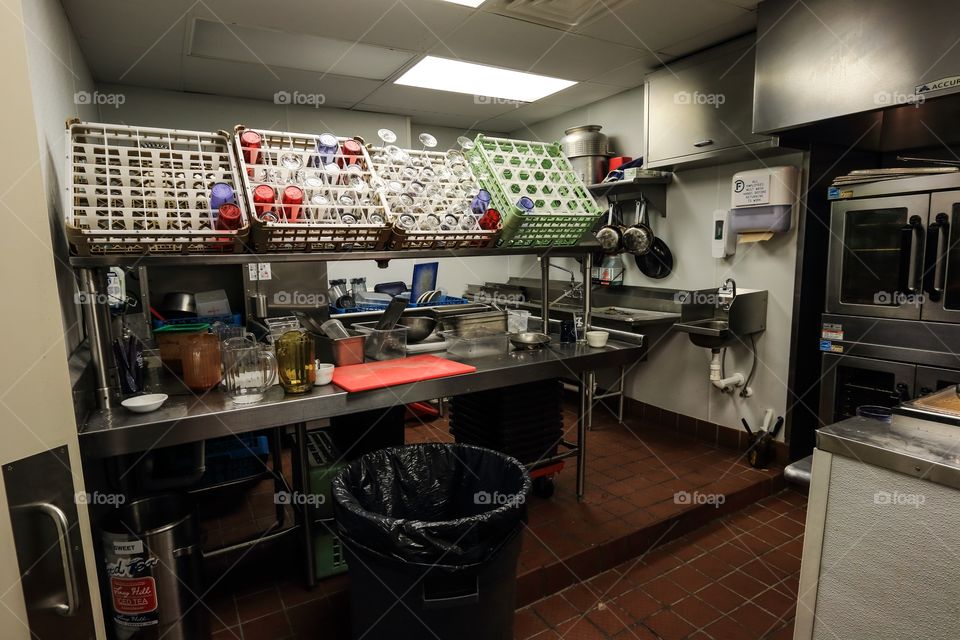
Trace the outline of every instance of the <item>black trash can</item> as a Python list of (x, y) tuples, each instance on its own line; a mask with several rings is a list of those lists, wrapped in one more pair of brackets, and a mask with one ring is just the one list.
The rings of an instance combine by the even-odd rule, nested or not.
[(353, 637), (367, 639), (512, 640), (517, 566), (531, 482), (525, 468), (515, 459), (487, 449), (462, 444), (425, 444), (374, 451), (348, 464), (333, 481), (333, 494), (338, 528), (349, 566)]

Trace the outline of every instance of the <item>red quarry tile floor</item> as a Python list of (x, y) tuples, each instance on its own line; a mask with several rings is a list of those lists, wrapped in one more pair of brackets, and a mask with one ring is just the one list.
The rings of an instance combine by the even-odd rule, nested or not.
[[(599, 409), (588, 437), (587, 491), (583, 501), (576, 501), (574, 461), (556, 477), (556, 492), (550, 499), (532, 498), (518, 569), (518, 612), (515, 628), (516, 638), (718, 638), (786, 638), (790, 636), (806, 499), (791, 491), (769, 496), (782, 488), (781, 469), (754, 470), (734, 451), (714, 447), (630, 418), (622, 425)], [(208, 599), (215, 639), (272, 640), (316, 638), (320, 628), (324, 638), (349, 638), (348, 576), (325, 579), (313, 591), (302, 587), (297, 555), (289, 549), (292, 542), (252, 551), (241, 563), (216, 570), (211, 578), (221, 580)], [(231, 525), (248, 528), (270, 521), (273, 505), (254, 496), (273, 487), (255, 488), (234, 524), (230, 516), (222, 516), (209, 528), (219, 539), (231, 540)], [(407, 442), (450, 441), (445, 419), (407, 427)], [(572, 412), (567, 410), (567, 439), (573, 439)]]
[(804, 495), (789, 489), (722, 518), (599, 575), (518, 610), (514, 636), (519, 639), (633, 638), (747, 640), (792, 638), (806, 502)]

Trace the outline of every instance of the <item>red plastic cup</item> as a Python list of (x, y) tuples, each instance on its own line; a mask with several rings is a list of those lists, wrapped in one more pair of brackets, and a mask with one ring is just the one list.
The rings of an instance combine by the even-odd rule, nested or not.
[(241, 212), (239, 206), (233, 203), (225, 203), (218, 208), (218, 216), (216, 222), (216, 228), (223, 230), (234, 230), (239, 229), (241, 222)]
[(253, 201), (256, 214), (260, 216), (266, 211), (273, 210), (276, 199), (276, 193), (272, 186), (266, 185), (259, 185), (253, 189)]
[(295, 221), (299, 218), (304, 198), (304, 194), (301, 188), (292, 185), (284, 188), (281, 201), (282, 203), (281, 212), (284, 218), (289, 221)]
[(262, 136), (255, 131), (250, 130), (246, 130), (241, 133), (240, 138), (241, 145), (245, 161), (249, 164), (258, 164), (260, 157), (260, 150), (262, 143)]
[(341, 166), (345, 168), (347, 166), (360, 163), (362, 156), (362, 147), (358, 141), (352, 139), (348, 139), (343, 142), (341, 146), (341, 153), (342, 159)]
[(478, 221), (478, 225), (485, 230), (495, 230), (499, 227), (501, 220), (501, 216), (496, 209), (490, 208), (484, 214)]

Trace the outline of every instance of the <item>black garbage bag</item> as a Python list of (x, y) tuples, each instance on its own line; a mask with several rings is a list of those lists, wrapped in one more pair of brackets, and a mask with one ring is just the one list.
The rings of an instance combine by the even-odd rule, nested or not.
[(531, 488), (531, 480), (524, 466), (515, 459), (491, 450), (460, 444), (422, 444), (380, 450), (365, 455), (348, 464), (334, 480), (332, 489), (338, 530), (346, 543), (353, 542), (385, 556), (409, 563), (462, 566), (486, 562), (526, 520), (526, 500)]

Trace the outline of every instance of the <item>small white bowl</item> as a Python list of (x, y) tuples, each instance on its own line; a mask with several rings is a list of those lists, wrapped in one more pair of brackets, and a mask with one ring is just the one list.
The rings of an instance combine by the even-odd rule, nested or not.
[(590, 347), (597, 348), (604, 347), (607, 343), (609, 337), (609, 333), (605, 331), (593, 330), (591, 331), (587, 331), (585, 335), (587, 342)]
[(121, 402), (122, 406), (131, 411), (137, 413), (146, 413), (154, 411), (160, 408), (168, 398), (168, 394), (147, 394), (129, 398)]
[(320, 386), (327, 385), (332, 381), (335, 365), (327, 363), (318, 363), (316, 365), (316, 378), (315, 385)]

